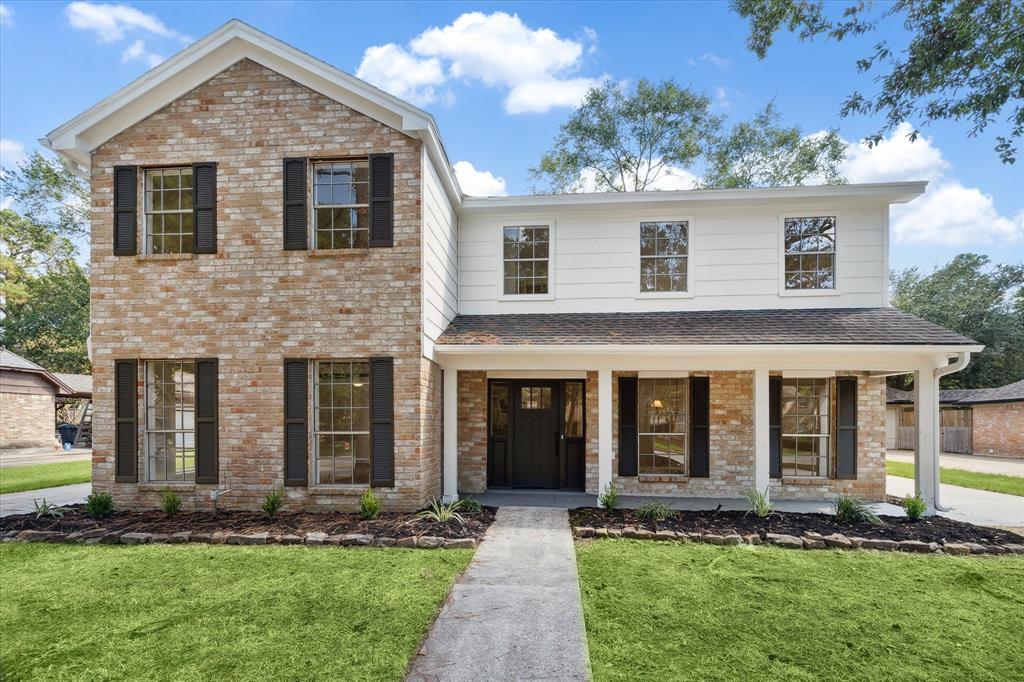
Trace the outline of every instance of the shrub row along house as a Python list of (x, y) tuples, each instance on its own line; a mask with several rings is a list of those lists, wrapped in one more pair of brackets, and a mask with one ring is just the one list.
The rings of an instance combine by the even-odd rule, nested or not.
[(431, 499), (512, 486), (598, 492), (610, 484), (639, 495), (737, 497), (754, 487), (780, 498), (822, 499), (842, 492), (879, 500), (885, 493), (885, 374), (915, 372), (921, 488), (930, 505), (935, 503), (938, 375), (960, 369), (980, 345), (887, 306), (888, 207), (922, 194), (924, 182), (790, 188), (474, 198), (462, 194), (431, 115), (237, 21), (232, 21), (48, 135), (43, 142), (90, 173), (92, 187), (92, 333), (95, 397), (94, 485), (127, 506), (151, 507), (168, 484), (203, 508), (217, 490), (221, 506), (254, 507), (267, 491), (284, 486), (290, 503), (312, 509), (354, 507), (366, 486), (373, 486), (389, 508), (416, 508)]

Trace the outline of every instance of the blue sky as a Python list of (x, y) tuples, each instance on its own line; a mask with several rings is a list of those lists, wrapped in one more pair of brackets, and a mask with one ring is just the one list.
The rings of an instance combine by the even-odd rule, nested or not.
[[(624, 81), (671, 78), (711, 95), (717, 111), (736, 121), (751, 116), (772, 97), (788, 122), (798, 123), (808, 133), (834, 127), (852, 144), (847, 176), (853, 181), (931, 179), (929, 192), (909, 206), (893, 209), (892, 266), (916, 265), (928, 269), (967, 249), (992, 255), (997, 262), (1024, 261), (1024, 158), (1013, 167), (1001, 164), (992, 149), (996, 135), (1008, 128), (1001, 121), (977, 138), (967, 138), (965, 125), (946, 123), (926, 127), (924, 140), (910, 145), (898, 134), (873, 151), (855, 145), (879, 123), (866, 117), (840, 119), (837, 112), (844, 97), (855, 89), (873, 92), (871, 78), (856, 72), (855, 63), (882, 37), (899, 47), (908, 41), (900, 27), (844, 43), (801, 43), (782, 33), (763, 62), (744, 49), (747, 26), (722, 3), (485, 3), (149, 2), (22, 2), (3, 0), (0, 19), (0, 163), (8, 165), (37, 147), (35, 140), (234, 16), (346, 71), (358, 74), (428, 109), (436, 116), (449, 154), (467, 191), (516, 194), (530, 191), (527, 169), (540, 157), (586, 86), (606, 78)], [(677, 173), (678, 186), (686, 186), (688, 174)]]

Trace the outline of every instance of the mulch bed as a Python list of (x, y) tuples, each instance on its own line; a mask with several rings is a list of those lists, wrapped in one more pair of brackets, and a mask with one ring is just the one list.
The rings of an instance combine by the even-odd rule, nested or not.
[(911, 540), (940, 543), (1015, 544), (1024, 543), (1024, 536), (1000, 529), (978, 526), (938, 516), (926, 517), (917, 522), (895, 517), (881, 517), (882, 525), (862, 524), (840, 524), (831, 515), (810, 513), (779, 513), (764, 519), (739, 511), (679, 511), (672, 517), (659, 522), (646, 521), (636, 516), (633, 511), (622, 509), (608, 510), (588, 507), (570, 510), (570, 522), (573, 527), (618, 528), (632, 527), (654, 531), (665, 530), (680, 532), (721, 535), (736, 534), (742, 535), (757, 534), (763, 539), (768, 533), (801, 536), (809, 532), (827, 535), (835, 533), (872, 539), (900, 541)]
[(37, 517), (33, 513), (0, 517), (0, 532), (29, 530), (50, 531), (69, 534), (102, 528), (112, 532), (172, 534), (176, 532), (250, 534), (266, 532), (271, 536), (304, 535), (313, 532), (322, 532), (331, 535), (362, 534), (385, 537), (429, 536), (448, 539), (470, 538), (479, 540), (493, 521), (496, 509), (485, 507), (478, 513), (461, 511), (466, 523), (454, 522), (443, 524), (416, 518), (416, 513), (382, 513), (374, 520), (365, 520), (359, 514), (334, 512), (322, 513), (280, 513), (272, 521), (264, 513), (247, 511), (183, 512), (170, 519), (161, 511), (120, 511), (103, 520), (94, 520), (84, 512), (84, 505), (66, 506), (63, 518)]

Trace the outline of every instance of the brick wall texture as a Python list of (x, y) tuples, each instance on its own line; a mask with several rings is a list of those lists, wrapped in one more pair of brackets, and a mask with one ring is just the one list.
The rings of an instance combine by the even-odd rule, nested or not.
[(973, 454), (1005, 457), (1024, 458), (1024, 403), (987, 404), (978, 404), (973, 406)]
[(53, 395), (22, 393), (0, 392), (0, 448), (51, 447), (55, 444), (55, 409)]
[[(636, 375), (628, 372), (613, 372), (612, 386), (613, 462), (613, 482), (621, 494), (638, 495), (742, 498), (753, 487), (754, 445), (753, 372), (722, 372), (690, 373), (694, 376), (708, 376), (710, 380), (710, 476), (706, 478), (670, 477), (618, 477), (618, 377)], [(858, 375), (858, 474), (856, 479), (798, 478), (772, 479), (771, 493), (774, 499), (825, 499), (842, 493), (870, 500), (883, 500), (885, 495), (885, 380), (854, 372), (839, 372), (843, 375)], [(459, 450), (460, 492), (478, 492), (486, 486), (486, 459), (487, 437), (484, 419), (478, 416), (485, 413), (487, 385), (485, 372), (459, 372)], [(586, 459), (586, 492), (598, 494), (598, 413), (597, 372), (587, 372)]]
[[(94, 150), (92, 161), (92, 336), (94, 348), (94, 488), (112, 491), (119, 507), (156, 507), (164, 483), (146, 483), (140, 409), (140, 484), (114, 483), (112, 363), (118, 358), (152, 359), (219, 358), (220, 488), (231, 489), (219, 502), (220, 507), (255, 508), (268, 490), (283, 487), (283, 358), (365, 358), (383, 353), (395, 357), (395, 488), (377, 489), (386, 509), (415, 508), (440, 493), (440, 369), (422, 357), (420, 215), (421, 143), (245, 59)], [(392, 151), (395, 156), (395, 247), (319, 254), (282, 249), (282, 161), (283, 157), (337, 158)], [(180, 257), (112, 255), (112, 170), (115, 165), (162, 166), (217, 161), (218, 253)], [(355, 508), (362, 487), (287, 487), (287, 504), (295, 508)], [(176, 485), (188, 507), (208, 508), (211, 485)], [(142, 197), (140, 171), (140, 247), (141, 251)]]

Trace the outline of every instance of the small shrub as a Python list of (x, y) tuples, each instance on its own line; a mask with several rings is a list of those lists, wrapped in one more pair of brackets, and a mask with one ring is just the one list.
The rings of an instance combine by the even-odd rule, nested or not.
[(467, 497), (462, 500), (463, 503), (462, 508), (465, 512), (477, 514), (482, 512), (483, 508), (479, 502), (472, 498)]
[(457, 500), (447, 504), (433, 498), (428, 508), (418, 513), (416, 518), (437, 523), (449, 523), (454, 520), (460, 523), (465, 523), (465, 518), (458, 512), (464, 505), (463, 500)]
[(833, 502), (836, 520), (842, 523), (866, 523), (877, 525), (881, 523), (879, 517), (872, 511), (871, 506), (862, 500), (843, 495), (836, 498)]
[(163, 490), (162, 495), (161, 508), (168, 518), (173, 518), (181, 511), (182, 503), (180, 496), (168, 487)]
[(49, 503), (44, 497), (41, 500), (33, 499), (35, 509), (36, 519), (39, 519), (45, 516), (56, 518), (62, 518), (64, 515), (64, 510), (60, 506)]
[(619, 497), (618, 491), (612, 483), (608, 483), (605, 488), (601, 493), (598, 499), (600, 506), (606, 509), (613, 509), (618, 505)]
[(762, 492), (752, 488), (747, 493), (747, 499), (750, 505), (749, 515), (751, 513), (760, 518), (766, 518), (772, 516), (775, 512), (775, 506), (769, 501), (768, 488)]
[(87, 497), (86, 504), (86, 512), (94, 519), (102, 519), (111, 516), (113, 512), (113, 503), (112, 494), (105, 492), (93, 492)]
[(912, 522), (917, 522), (922, 518), (926, 510), (926, 504), (920, 495), (907, 495), (904, 499), (902, 503), (903, 508), (908, 519)]
[(273, 520), (282, 507), (284, 502), (284, 496), (283, 491), (275, 490), (267, 493), (261, 508), (267, 515), (269, 519)]
[(674, 512), (665, 505), (659, 502), (648, 502), (635, 510), (636, 516), (649, 521), (662, 521), (675, 515)]
[(374, 519), (379, 515), (381, 507), (380, 499), (375, 495), (371, 489), (367, 489), (362, 495), (360, 499), (360, 512), (363, 518), (369, 520)]

